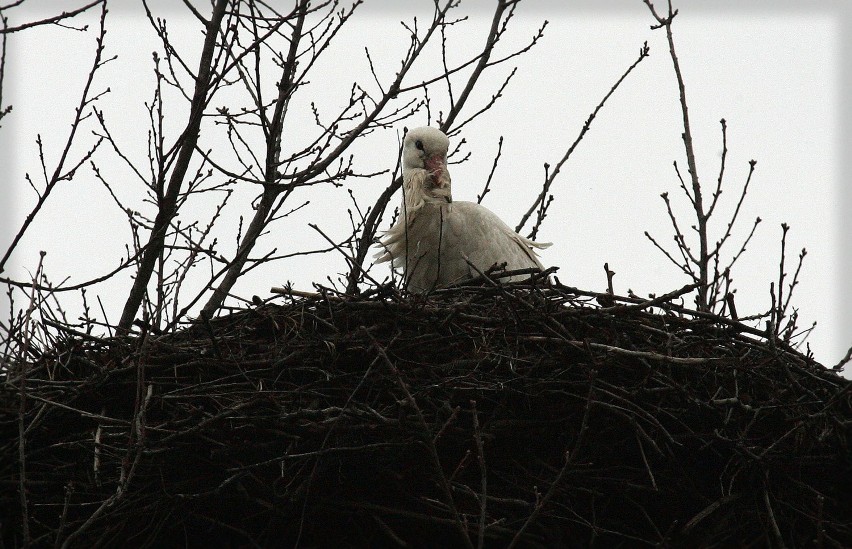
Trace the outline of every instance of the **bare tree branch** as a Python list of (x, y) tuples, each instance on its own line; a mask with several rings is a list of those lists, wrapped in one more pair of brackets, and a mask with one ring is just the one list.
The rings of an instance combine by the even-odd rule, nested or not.
[(671, 57), (675, 73), (677, 79), (684, 130), (682, 136), (684, 144), (692, 187), (692, 199), (696, 217), (699, 242), (698, 271), (697, 308), (702, 311), (709, 311), (708, 291), (710, 252), (708, 246), (708, 231), (707, 224), (710, 214), (705, 212), (704, 202), (697, 169), (694, 147), (689, 117), (685, 85), (675, 47), (672, 30), (672, 22), (678, 11), (672, 10), (671, 1), (668, 2), (668, 12), (666, 17), (661, 17), (655, 9), (651, 0), (643, 0), (659, 24), (653, 28), (665, 28)]
[(523, 228), (532, 214), (546, 198), (552, 184), (563, 166), (590, 128), (592, 122), (609, 98), (639, 63), (649, 55), (649, 48), (646, 42), (640, 49), (639, 57), (628, 68), (614, 84), (589, 116), (580, 132), (575, 140), (546, 179), (541, 192), (531, 205), (518, 224), (514, 230), (519, 233)]
[(191, 110), (185, 131), (179, 140), (179, 149), (167, 190), (160, 203), (157, 216), (149, 237), (149, 247), (144, 253), (118, 325), (119, 330), (126, 331), (132, 324), (144, 296), (156, 263), (162, 251), (165, 237), (165, 232), (176, 212), (175, 206), (195, 149), (203, 113), (208, 101), (213, 72), (211, 65), (216, 47), (218, 30), (226, 12), (227, 0), (217, 0), (211, 19), (206, 28), (206, 37), (200, 60)]
[(90, 104), (103, 94), (92, 97), (90, 93), (95, 74), (100, 67), (107, 61), (102, 61), (106, 31), (105, 24), (107, 11), (105, 1), (102, 5), (100, 21), (100, 30), (96, 43), (95, 57), (83, 90), (80, 101), (75, 110), (75, 116), (63, 150), (52, 174), (49, 178), (45, 177), (45, 189), (39, 193), (38, 201), (28, 215), (0, 261), (0, 273), (2, 273), (11, 255), (56, 186), (61, 181), (71, 179), (77, 167), (91, 157), (102, 141), (100, 139), (83, 158), (71, 170), (67, 170), (65, 165), (73, 143), (83, 120), (88, 117), (87, 108)]
[[(105, 11), (106, 7), (106, 0), (95, 0), (77, 9), (69, 11), (64, 11), (58, 15), (44, 19), (27, 23), (14, 27), (4, 27), (0, 30), (0, 34), (8, 34), (43, 25), (54, 24), (66, 19), (72, 18), (82, 13), (99, 4), (102, 4)], [(0, 11), (13, 7), (13, 5), (1, 6)]]

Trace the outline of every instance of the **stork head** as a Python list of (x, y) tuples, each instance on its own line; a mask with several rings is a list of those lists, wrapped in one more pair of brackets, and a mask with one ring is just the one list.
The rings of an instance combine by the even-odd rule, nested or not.
[(403, 166), (403, 182), (406, 195), (405, 200), (409, 210), (416, 210), (425, 203), (433, 203), (444, 204), (452, 202), (450, 177), (447, 167), (447, 156), (449, 145), (449, 138), (438, 129), (426, 126), (410, 130), (404, 140), (402, 156)]

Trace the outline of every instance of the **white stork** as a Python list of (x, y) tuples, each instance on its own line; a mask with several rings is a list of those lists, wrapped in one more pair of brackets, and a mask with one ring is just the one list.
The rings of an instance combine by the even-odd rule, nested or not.
[[(475, 277), (497, 264), (505, 263), (507, 270), (543, 268), (532, 248), (547, 248), (550, 243), (536, 243), (516, 233), (491, 211), (476, 203), (452, 200), (450, 176), (447, 167), (448, 137), (440, 130), (430, 127), (422, 127), (408, 131), (403, 144), (403, 192), (402, 215), (399, 221), (386, 232), (381, 242), (384, 250), (377, 254), (377, 263), (392, 260), (392, 267), (402, 270), (407, 290), (420, 293), (455, 284)], [(501, 280), (523, 279), (529, 275), (516, 275)]]

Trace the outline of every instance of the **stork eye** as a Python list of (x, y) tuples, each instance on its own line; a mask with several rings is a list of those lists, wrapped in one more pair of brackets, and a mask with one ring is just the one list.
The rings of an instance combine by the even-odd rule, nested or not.
[(423, 144), (421, 140), (419, 140), (419, 139), (415, 141), (415, 144), (416, 148), (422, 151), (424, 150)]

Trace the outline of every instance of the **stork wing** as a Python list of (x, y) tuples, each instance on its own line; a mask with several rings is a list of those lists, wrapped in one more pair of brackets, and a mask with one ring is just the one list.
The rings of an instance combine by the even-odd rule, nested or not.
[[(495, 214), (481, 205), (470, 202), (454, 202), (448, 209), (448, 213), (445, 217), (445, 252), (442, 257), (446, 256), (448, 261), (460, 261), (465, 265), (468, 276), (477, 276), (467, 264), (465, 258), (480, 270), (485, 271), (495, 264), (506, 263), (507, 270), (542, 267), (532, 247), (544, 248), (550, 245), (533, 242), (519, 235), (509, 227)], [(450, 266), (449, 272), (459, 271)]]
[[(386, 233), (381, 244), (384, 249), (377, 254), (378, 262), (392, 260), (393, 267), (402, 270), (409, 291), (426, 292), (436, 288), (445, 287), (478, 276), (478, 272), (486, 272), (492, 265), (506, 263), (507, 270), (530, 268), (543, 268), (532, 248), (545, 248), (550, 245), (533, 242), (517, 234), (492, 212), (479, 204), (461, 201), (443, 205), (425, 204), (406, 224), (399, 222)], [(519, 276), (503, 279), (508, 281), (524, 277)]]

